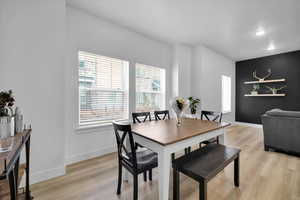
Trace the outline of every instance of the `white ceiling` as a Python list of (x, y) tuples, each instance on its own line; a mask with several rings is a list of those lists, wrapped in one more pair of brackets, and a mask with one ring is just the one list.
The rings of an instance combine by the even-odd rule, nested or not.
[[(153, 38), (171, 43), (179, 43), (191, 45), (203, 44), (235, 60), (240, 60), (285, 52), (300, 49), (300, 0), (67, 0), (68, 4), (92, 13), (94, 15), (101, 17), (128, 28), (134, 31)], [(258, 37), (254, 34), (258, 28), (263, 28), (266, 33), (263, 37)], [(272, 51), (267, 51), (268, 46), (272, 41), (276, 49)]]

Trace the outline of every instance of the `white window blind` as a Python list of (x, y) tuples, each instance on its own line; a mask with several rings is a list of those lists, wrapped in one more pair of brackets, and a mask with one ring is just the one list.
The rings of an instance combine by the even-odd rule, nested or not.
[(156, 67), (140, 64), (136, 63), (136, 111), (140, 112), (144, 111), (148, 111), (161, 110), (165, 108), (165, 69), (163, 69)]
[(222, 75), (222, 112), (225, 113), (231, 112), (231, 77)]
[(79, 51), (79, 88), (80, 104), (79, 125), (85, 125), (99, 123), (108, 123), (114, 120), (128, 119), (128, 68), (129, 62), (122, 60), (103, 56), (92, 54), (87, 52)]

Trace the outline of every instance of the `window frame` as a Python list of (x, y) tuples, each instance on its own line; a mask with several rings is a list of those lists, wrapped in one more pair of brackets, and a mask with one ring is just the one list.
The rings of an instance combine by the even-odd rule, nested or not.
[[(140, 93), (157, 94), (161, 94), (162, 98), (162, 100), (159, 111), (160, 110), (165, 110), (166, 108), (166, 82), (167, 76), (166, 69), (162, 67), (145, 64), (138, 62), (136, 62), (134, 66), (135, 66), (135, 75), (134, 73), (135, 81), (135, 91), (132, 92), (135, 92), (135, 105), (134, 109), (136, 112), (138, 107), (137, 94)], [(162, 70), (160, 76), (160, 91), (141, 91), (143, 92), (137, 91), (137, 71), (138, 65), (142, 65), (143, 66), (156, 68)], [(149, 111), (139, 111), (142, 112), (154, 112), (151, 110)]]
[[(127, 60), (115, 57), (110, 56), (102, 55), (88, 51), (80, 50), (78, 50), (77, 53), (77, 80), (76, 78), (77, 84), (77, 89), (78, 105), (77, 103), (78, 109), (77, 115), (78, 117), (77, 126), (77, 130), (91, 129), (99, 127), (107, 126), (111, 126), (113, 121), (115, 120), (122, 121), (128, 121), (129, 119), (129, 112), (130, 114), (129, 107), (129, 98), (129, 92), (130, 94), (129, 87), (129, 70), (130, 64), (129, 60)], [(80, 79), (80, 69), (81, 65), (80, 60), (80, 52), (97, 56), (120, 60), (124, 62), (126, 62), (126, 66), (122, 66), (124, 67), (122, 77), (122, 89), (117, 89), (109, 88), (111, 89), (102, 88), (98, 88), (99, 91), (116, 92), (123, 92), (126, 98), (127, 99), (125, 105), (124, 103), (124, 108), (126, 108), (127, 112), (126, 114), (125, 112), (125, 117), (121, 119), (115, 119), (104, 121), (106, 120), (91, 120), (90, 122), (86, 122), (82, 123), (81, 116), (80, 117), (81, 109), (81, 104), (80, 87), (80, 83), (79, 85)]]
[[(232, 80), (231, 76), (225, 75), (221, 75), (221, 109), (223, 114), (230, 113), (232, 112)], [(223, 107), (227, 107), (223, 105), (226, 103), (224, 103), (225, 99), (223, 98), (225, 98), (225, 94), (224, 93), (226, 89), (225, 90), (225, 84), (227, 83), (224, 83), (225, 79), (229, 80), (229, 88), (226, 88), (229, 89), (229, 93), (230, 93), (228, 97), (229, 97), (229, 109), (224, 110), (226, 109)]]

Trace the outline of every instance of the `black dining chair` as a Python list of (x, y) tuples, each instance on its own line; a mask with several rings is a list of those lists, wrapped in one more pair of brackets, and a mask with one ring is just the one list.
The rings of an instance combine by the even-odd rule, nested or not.
[[(142, 123), (147, 121), (151, 121), (151, 113), (149, 112), (134, 112), (133, 114), (132, 112), (132, 117), (133, 123)], [(144, 148), (143, 146), (137, 143), (135, 143), (135, 148), (138, 149), (138, 147)], [(144, 172), (144, 180), (146, 183), (147, 179), (147, 174), (148, 173)], [(149, 171), (149, 179), (152, 180), (152, 171), (153, 170)]]
[[(121, 194), (122, 176), (122, 167), (126, 168), (133, 176), (133, 182), (134, 186), (133, 193), (133, 200), (138, 200), (138, 175), (145, 172), (157, 167), (158, 163), (157, 154), (148, 149), (143, 151), (136, 151), (135, 144), (131, 130), (131, 124), (126, 124), (119, 122), (114, 121), (113, 124), (115, 134), (117, 143), (118, 155), (118, 170), (119, 168), (118, 178), (117, 195)], [(125, 146), (127, 136), (129, 141), (130, 147)]]
[(151, 116), (150, 112), (136, 112), (132, 113), (133, 124), (134, 123), (140, 123), (148, 121), (146, 120), (151, 121)]
[(170, 115), (168, 110), (165, 110), (161, 111), (154, 111), (155, 120), (164, 120), (169, 119), (170, 121)]
[[(202, 111), (201, 114), (201, 120), (204, 120), (204, 118), (207, 120), (221, 123), (222, 121), (222, 112), (206, 111)], [(202, 147), (202, 144), (216, 143), (219, 144), (219, 138), (217, 135), (217, 137), (209, 139), (209, 140), (204, 141), (199, 144), (200, 148)]]

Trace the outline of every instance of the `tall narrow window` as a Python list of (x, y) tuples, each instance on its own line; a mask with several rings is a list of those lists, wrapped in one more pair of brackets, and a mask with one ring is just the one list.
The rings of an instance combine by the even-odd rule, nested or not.
[(128, 62), (123, 60), (87, 53), (80, 50), (78, 54), (79, 58), (79, 98), (80, 104), (79, 125), (98, 124), (108, 123), (113, 120), (128, 119)]
[(222, 112), (225, 113), (231, 112), (231, 77), (223, 75), (222, 76)]
[(140, 112), (143, 111), (149, 111), (160, 110), (165, 109), (165, 69), (160, 68), (141, 64), (136, 64), (136, 111)]

